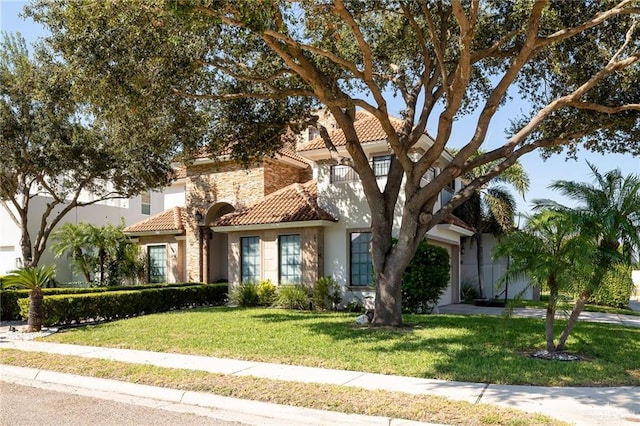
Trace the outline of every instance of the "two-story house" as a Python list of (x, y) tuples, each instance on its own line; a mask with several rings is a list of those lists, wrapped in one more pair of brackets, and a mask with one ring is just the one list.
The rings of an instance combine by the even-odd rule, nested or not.
[[(185, 207), (172, 209), (126, 228), (126, 232), (137, 239), (150, 258), (150, 270), (161, 270), (151, 275), (161, 281), (176, 281), (189, 280), (212, 282), (226, 280), (233, 286), (248, 281), (270, 280), (275, 283), (300, 283), (310, 285), (322, 276), (332, 276), (344, 290), (344, 301), (373, 294), (370, 243), (370, 212), (357, 176), (349, 167), (334, 164), (322, 140), (310, 129), (310, 137), (298, 144), (296, 152), (285, 150), (278, 155), (250, 168), (245, 168), (225, 158), (213, 160), (204, 157), (187, 167), (185, 173)], [(460, 238), (474, 233), (470, 227), (451, 215), (446, 222), (438, 225), (425, 236), (429, 242), (447, 248), (451, 259), (451, 284), (440, 300), (440, 305), (458, 302), (460, 285)], [(366, 112), (360, 111), (356, 114), (355, 127), (381, 185), (385, 182), (391, 158), (385, 135), (378, 121)], [(341, 156), (347, 156), (343, 132), (336, 127), (329, 133)], [(442, 158), (423, 179), (431, 180), (452, 157), (445, 153)], [(416, 154), (429, 148), (431, 139), (425, 134), (416, 145)], [(441, 193), (441, 203), (446, 203), (458, 187), (456, 182)], [(393, 232), (398, 232), (402, 199), (398, 201), (398, 219)]]

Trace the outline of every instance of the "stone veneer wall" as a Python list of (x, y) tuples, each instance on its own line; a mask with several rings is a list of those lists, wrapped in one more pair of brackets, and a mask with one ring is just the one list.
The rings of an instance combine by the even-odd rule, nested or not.
[(312, 170), (310, 165), (303, 169), (279, 162), (272, 159), (265, 159), (264, 164), (264, 195), (267, 195), (278, 190), (294, 183), (303, 183), (312, 179)]
[(187, 219), (186, 230), (186, 257), (187, 279), (191, 281), (199, 281), (199, 242), (198, 229), (194, 219), (196, 210), (201, 212), (205, 217), (209, 208), (219, 202), (225, 202), (237, 209), (247, 206), (261, 199), (264, 195), (264, 169), (262, 165), (245, 168), (235, 162), (217, 162), (219, 163), (200, 164), (187, 167), (186, 192)]

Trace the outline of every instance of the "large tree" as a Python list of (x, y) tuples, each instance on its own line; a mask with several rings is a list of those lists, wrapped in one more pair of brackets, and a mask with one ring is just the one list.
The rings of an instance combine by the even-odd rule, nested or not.
[[(136, 127), (130, 128), (127, 120), (89, 110), (67, 64), (56, 59), (53, 54), (40, 46), (34, 46), (32, 55), (21, 36), (4, 34), (0, 46), (0, 203), (21, 231), (21, 251), (24, 265), (37, 265), (44, 251), (51, 232), (73, 208), (91, 205), (108, 199), (127, 197), (147, 189), (161, 187), (167, 183), (171, 170), (169, 163), (176, 151), (173, 147), (180, 135), (168, 130), (171, 120), (158, 127), (153, 120), (142, 120)], [(30, 216), (36, 196), (45, 201), (43, 209)], [(144, 139), (137, 137), (139, 129), (145, 125), (148, 137)], [(37, 220), (35, 228), (30, 226), (29, 218)]]
[[(29, 15), (52, 30), (48, 42), (74, 69), (76, 81), (92, 104), (135, 123), (135, 117), (150, 118), (160, 106), (194, 101), (210, 118), (206, 141), (214, 152), (229, 145), (231, 154), (242, 161), (278, 150), (289, 125), (304, 123), (309, 106), (325, 106), (333, 115), (346, 138), (347, 158), (339, 159), (357, 171), (371, 211), (372, 253), (376, 286), (375, 325), (401, 325), (401, 275), (426, 232), (440, 222), (476, 190), (506, 170), (523, 155), (536, 150), (585, 144), (592, 149), (639, 153), (640, 80), (637, 21), (640, 10), (637, 0), (578, 2), (556, 1), (413, 1), (391, 0), (365, 1), (263, 1), (258, 4), (254, 0), (184, 1), (137, 0), (114, 2), (79, 0), (38, 0), (29, 10)], [(354, 129), (354, 108), (361, 108), (376, 116), (387, 135), (388, 143), (394, 154), (386, 184), (381, 189)], [(520, 117), (514, 116), (514, 125), (501, 145), (487, 140), (488, 128), (498, 109), (510, 102), (509, 89), (515, 85), (531, 108)], [(496, 165), (471, 181), (442, 208), (435, 210), (440, 191), (453, 179), (496, 160)], [(434, 180), (423, 186), (422, 178), (452, 142), (462, 148)], [(476, 118), (475, 130), (467, 140), (451, 140), (458, 118), (472, 112)], [(413, 147), (426, 131), (427, 123), (434, 127), (433, 145), (416, 158)], [(401, 194), (404, 201), (398, 244), (393, 245), (394, 208)], [(403, 126), (397, 131), (389, 117), (392, 97), (402, 104)], [(328, 149), (337, 152), (326, 132), (321, 131)], [(471, 158), (483, 145), (487, 153)]]

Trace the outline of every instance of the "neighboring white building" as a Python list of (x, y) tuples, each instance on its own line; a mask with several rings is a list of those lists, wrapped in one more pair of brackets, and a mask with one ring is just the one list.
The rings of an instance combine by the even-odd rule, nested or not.
[[(174, 206), (184, 206), (184, 177), (181, 177), (161, 192), (152, 191), (127, 199), (113, 199), (102, 201), (92, 205), (74, 208), (61, 220), (56, 229), (66, 223), (77, 224), (81, 222), (87, 222), (99, 226), (110, 224), (119, 225), (123, 222), (127, 225), (137, 222)], [(22, 256), (20, 246), (21, 233), (20, 229), (13, 221), (4, 207), (0, 207), (0, 275), (4, 275), (22, 265)], [(61, 282), (82, 281), (82, 277), (71, 272), (67, 259), (63, 257), (56, 259), (49, 249), (52, 244), (51, 238), (39, 263), (45, 265), (55, 263), (57, 280)], [(41, 218), (47, 202), (47, 197), (37, 196), (30, 201), (28, 221), (29, 230), (32, 240), (35, 240), (39, 227)], [(62, 210), (63, 206), (59, 206), (52, 212), (52, 216)]]

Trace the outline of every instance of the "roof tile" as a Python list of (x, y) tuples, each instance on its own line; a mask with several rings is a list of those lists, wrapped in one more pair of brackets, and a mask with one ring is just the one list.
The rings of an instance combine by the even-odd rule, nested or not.
[(131, 235), (135, 235), (141, 233), (160, 231), (173, 231), (177, 234), (184, 232), (186, 219), (185, 221), (186, 212), (184, 207), (174, 207), (129, 226), (124, 229), (124, 232)]
[[(354, 127), (361, 144), (372, 142), (386, 140), (387, 136), (379, 120), (371, 114), (362, 110), (358, 110), (355, 116)], [(299, 152), (325, 148), (325, 144), (321, 137), (316, 138), (298, 145), (297, 150)], [(330, 137), (335, 146), (342, 146), (346, 145), (346, 139), (342, 129), (336, 129), (330, 133)], [(397, 132), (402, 127), (403, 121), (395, 117), (390, 116), (389, 120)]]
[(319, 207), (317, 203), (317, 184), (315, 180), (303, 184), (295, 183), (271, 194), (249, 207), (223, 216), (215, 222), (214, 226), (234, 226), (268, 224), (284, 222), (295, 222), (319, 220), (337, 221), (334, 217)]

